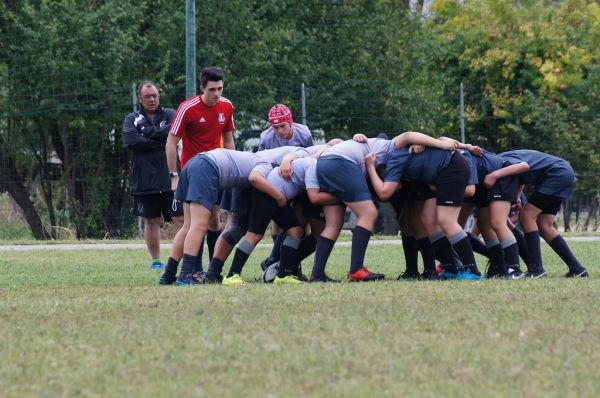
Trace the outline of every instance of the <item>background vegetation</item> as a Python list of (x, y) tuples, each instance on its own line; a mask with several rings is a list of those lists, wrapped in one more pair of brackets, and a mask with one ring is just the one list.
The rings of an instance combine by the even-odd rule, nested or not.
[[(306, 83), (308, 124), (313, 130), (322, 129), (326, 137), (347, 137), (356, 131), (374, 135), (382, 130), (393, 134), (410, 129), (459, 138), (459, 84), (465, 85), (467, 141), (498, 151), (516, 148), (540, 149), (570, 160), (580, 180), (574, 198), (576, 211), (598, 193), (600, 168), (600, 91), (600, 9), (596, 1), (488, 0), (455, 1), (437, 0), (431, 6), (431, 15), (426, 18), (409, 11), (409, 2), (397, 0), (327, 1), (236, 1), (199, 3), (197, 7), (198, 66), (219, 65), (226, 69), (226, 95), (236, 106), (236, 125), (241, 132), (263, 127), (268, 108), (276, 102), (288, 103), (300, 121), (300, 83)], [(162, 0), (146, 1), (1, 0), (0, 11), (0, 192), (7, 192), (20, 207), (35, 239), (57, 238), (64, 228), (74, 230), (77, 238), (131, 237), (136, 222), (129, 216), (128, 155), (120, 143), (123, 117), (132, 110), (131, 85), (144, 79), (154, 79), (162, 86), (162, 103), (174, 107), (184, 99), (185, 12), (183, 3)]]

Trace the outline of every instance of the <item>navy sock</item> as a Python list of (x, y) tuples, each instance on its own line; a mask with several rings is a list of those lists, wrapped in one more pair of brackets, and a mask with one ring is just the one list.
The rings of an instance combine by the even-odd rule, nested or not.
[(528, 265), (528, 271), (541, 271), (544, 269), (542, 260), (541, 251), (540, 238), (539, 231), (534, 231), (523, 234), (524, 236), (527, 247), (530, 257), (530, 262)]
[(179, 263), (179, 262), (171, 257), (169, 257), (167, 263), (165, 267), (164, 274), (172, 277), (176, 276)]
[(285, 231), (281, 231), (277, 236), (274, 242), (272, 250), (270, 256), (270, 262), (271, 264), (276, 262), (280, 260), (281, 250), (281, 246), (283, 242), (287, 236), (287, 232)]
[(562, 236), (558, 234), (553, 240), (549, 242), (550, 247), (555, 251), (566, 264), (570, 270), (580, 270), (584, 269), (571, 250)]
[(525, 239), (523, 232), (519, 228), (515, 228), (512, 232), (517, 242), (519, 256), (523, 259), (524, 263), (529, 267), (530, 262), (530, 256)]
[(207, 233), (206, 239), (209, 255), (209, 261), (213, 258), (215, 246), (218, 239), (222, 231), (218, 230), (216, 231), (208, 230)]
[(501, 246), (503, 250), (504, 254), (505, 261), (507, 268), (520, 269), (518, 248), (517, 243), (515, 239), (510, 240), (501, 242)]
[(506, 266), (504, 257), (504, 253), (501, 246), (500, 242), (495, 239), (495, 242), (487, 248), (489, 254), (490, 266), (492, 269), (498, 273), (505, 274), (507, 270), (506, 271)]
[(196, 257), (196, 261), (194, 267), (194, 273), (201, 272), (203, 271), (202, 263), (203, 259), (204, 242), (204, 238), (203, 240), (198, 253)]
[(245, 264), (256, 246), (253, 245), (244, 238), (242, 238), (235, 249), (235, 253), (230, 270), (227, 276), (228, 278), (235, 274), (241, 275), (242, 270)]
[(439, 261), (444, 265), (446, 271), (452, 273), (457, 273), (458, 271), (453, 258), (453, 253), (452, 246), (449, 241), (442, 232), (438, 232), (437, 234), (429, 238), (431, 243), (431, 246), (434, 252), (435, 258)]
[(189, 254), (184, 254), (183, 256), (179, 278), (183, 279), (189, 275), (193, 275), (195, 266), (196, 260), (196, 256), (188, 255)]
[(327, 261), (334, 247), (335, 241), (321, 236), (317, 241), (316, 246), (316, 250), (312, 274), (313, 278), (321, 278), (325, 276), (325, 269)]
[(295, 262), (297, 255), (298, 248), (300, 244), (300, 240), (292, 238), (288, 236), (284, 241), (281, 247), (281, 255), (278, 274), (279, 277), (284, 277), (293, 274), (296, 266)]
[(221, 275), (224, 264), (225, 263), (221, 260), (215, 257), (213, 257), (210, 261), (207, 273), (206, 274), (207, 277), (212, 280), (216, 280)]
[(489, 255), (488, 250), (485, 244), (477, 237), (473, 234), (469, 232), (467, 234), (469, 238), (472, 248), (473, 251), (489, 258)]
[(359, 226), (356, 226), (353, 231), (351, 253), (350, 273), (354, 273), (360, 269), (364, 267), (364, 259), (366, 251), (371, 235), (371, 231)]
[(468, 237), (464, 231), (460, 231), (460, 232), (453, 236), (449, 238), (449, 240), (452, 246), (456, 251), (461, 261), (465, 267), (473, 268), (476, 264), (472, 248)]
[(424, 266), (424, 270), (430, 272), (435, 272), (435, 259), (429, 238), (425, 237), (417, 240), (418, 249), (421, 253), (421, 256), (423, 260)]
[(418, 273), (418, 249), (417, 242), (414, 236), (402, 235), (402, 245), (406, 263), (406, 273)]
[(298, 249), (297, 258), (296, 262), (298, 264), (313, 253), (314, 253), (316, 248), (317, 242), (312, 235), (308, 235), (302, 238), (299, 248)]

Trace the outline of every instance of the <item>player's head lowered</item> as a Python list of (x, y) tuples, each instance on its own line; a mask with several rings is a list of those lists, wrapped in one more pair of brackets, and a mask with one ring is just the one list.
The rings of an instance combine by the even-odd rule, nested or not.
[(145, 80), (138, 85), (137, 90), (138, 100), (142, 108), (146, 113), (151, 114), (156, 113), (159, 106), (159, 101), (160, 97), (158, 87), (153, 81), (149, 80)]
[(292, 124), (293, 126), (292, 114), (289, 108), (285, 105), (281, 104), (277, 104), (270, 109), (268, 116), (268, 120), (274, 131), (281, 139), (290, 139), (292, 136)]
[(207, 67), (202, 69), (200, 77), (200, 82), (201, 84), (200, 89), (202, 93), (202, 98), (204, 103), (209, 106), (214, 106), (219, 100), (222, 94), (224, 85), (224, 73), (222, 68), (214, 66), (212, 67)]

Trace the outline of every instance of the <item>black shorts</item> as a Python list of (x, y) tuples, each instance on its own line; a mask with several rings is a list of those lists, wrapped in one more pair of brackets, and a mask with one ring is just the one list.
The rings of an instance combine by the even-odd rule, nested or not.
[(296, 227), (300, 225), (289, 203), (283, 208), (279, 207), (274, 199), (257, 189), (252, 189), (251, 196), (252, 201), (248, 231), (256, 234), (263, 235), (271, 220), (275, 221), (282, 229), (287, 231), (291, 228)]
[(132, 214), (145, 218), (154, 218), (163, 217), (165, 221), (171, 221), (173, 217), (183, 216), (183, 207), (182, 202), (174, 199), (174, 192), (166, 192), (147, 195), (133, 195), (133, 205)]
[(563, 199), (559, 197), (551, 195), (544, 194), (536, 191), (528, 198), (528, 202), (538, 208), (542, 210), (542, 214), (549, 214), (556, 215), (560, 209)]
[(469, 161), (463, 156), (459, 152), (455, 151), (452, 156), (448, 166), (440, 172), (436, 180), (436, 204), (439, 206), (460, 207), (463, 202), (465, 189), (468, 184), (471, 168)]
[(305, 218), (324, 221), (325, 219), (323, 211), (323, 207), (319, 205), (314, 205), (309, 199), (305, 190), (304, 192), (300, 194), (294, 198), (293, 203), (294, 206), (301, 206), (303, 214)]

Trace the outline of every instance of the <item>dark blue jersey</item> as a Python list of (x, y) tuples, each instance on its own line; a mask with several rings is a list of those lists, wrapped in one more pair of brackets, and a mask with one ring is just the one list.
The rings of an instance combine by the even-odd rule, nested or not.
[(576, 179), (574, 172), (568, 162), (561, 158), (541, 152), (533, 150), (516, 150), (500, 153), (499, 156), (508, 160), (512, 163), (525, 162), (529, 164), (529, 170), (519, 175), (519, 182), (522, 184), (532, 184), (538, 186), (537, 191), (549, 195), (565, 198), (569, 197)]
[(479, 184), (483, 184), (486, 176), (491, 173), (501, 168), (503, 164), (504, 159), (495, 153), (484, 150), (482, 157), (476, 156), (472, 156), (476, 164), (477, 174)]
[(435, 183), (440, 171), (447, 167), (452, 156), (452, 152), (440, 149), (427, 147), (421, 154), (409, 153), (407, 148), (395, 149), (387, 161), (386, 174), (384, 181), (395, 182), (400, 182), (401, 180), (410, 181), (422, 181), (428, 183)]
[[(477, 159), (480, 157), (476, 156), (475, 156), (471, 154), (471, 153), (467, 151), (461, 150), (460, 153), (468, 160), (471, 167), (470, 170), (470, 177), (468, 181), (469, 186), (470, 185), (475, 185), (479, 183), (479, 171), (477, 167), (478, 163)], [(485, 178), (485, 175), (482, 177)]]

